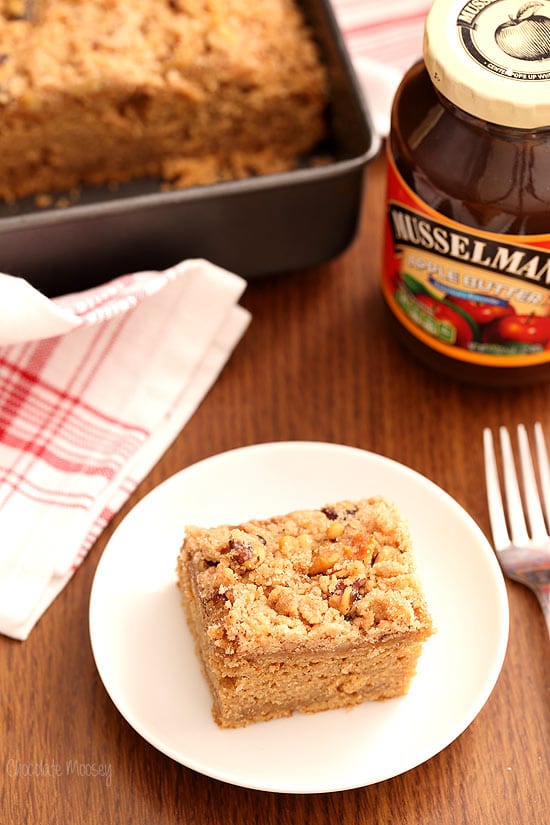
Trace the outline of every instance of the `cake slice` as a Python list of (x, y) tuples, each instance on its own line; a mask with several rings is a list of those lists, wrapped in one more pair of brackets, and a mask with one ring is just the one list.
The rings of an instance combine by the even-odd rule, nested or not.
[(415, 568), (409, 531), (395, 506), (378, 496), (357, 501), (341, 501), (316, 510), (302, 510), (264, 520), (251, 520), (238, 526), (188, 527), (177, 562), (177, 572), (187, 618), (213, 699), (213, 717), (221, 727), (235, 727), (301, 712), (313, 712), (404, 695), (408, 690), (424, 640), (432, 634), (432, 622)]

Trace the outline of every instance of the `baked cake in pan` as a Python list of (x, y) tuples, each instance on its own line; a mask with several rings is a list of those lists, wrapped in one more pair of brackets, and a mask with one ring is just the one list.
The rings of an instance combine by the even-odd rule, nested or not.
[(29, 4), (32, 19), (27, 19), (23, 0), (4, 0), (0, 4), (0, 197), (8, 202), (26, 195), (70, 190), (85, 184), (115, 184), (136, 178), (158, 177), (169, 187), (181, 187), (292, 169), (324, 137), (328, 81), (312, 34), (295, 0), (42, 0)]

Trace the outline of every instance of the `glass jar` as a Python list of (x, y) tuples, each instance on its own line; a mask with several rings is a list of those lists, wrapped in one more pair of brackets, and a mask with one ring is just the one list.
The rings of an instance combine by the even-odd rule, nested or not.
[(517, 0), (435, 0), (426, 22), (423, 59), (409, 70), (396, 93), (388, 145), (387, 212), (382, 287), (400, 337), (422, 361), (452, 377), (488, 386), (517, 385), (550, 379), (550, 2), (523, 4)]

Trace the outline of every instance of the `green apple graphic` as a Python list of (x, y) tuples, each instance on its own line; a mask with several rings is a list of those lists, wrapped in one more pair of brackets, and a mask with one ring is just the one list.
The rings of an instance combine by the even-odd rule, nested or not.
[(515, 17), (509, 16), (509, 20), (499, 25), (495, 32), (495, 39), (499, 47), (508, 55), (514, 58), (525, 60), (536, 61), (550, 58), (550, 18), (536, 13), (543, 5), (539, 2), (528, 2), (520, 7)]

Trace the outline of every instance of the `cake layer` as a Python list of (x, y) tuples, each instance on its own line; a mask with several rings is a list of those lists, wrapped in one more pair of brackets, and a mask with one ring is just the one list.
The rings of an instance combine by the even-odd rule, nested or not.
[(151, 0), (44, 0), (34, 4), (33, 20), (21, 19), (4, 8), (0, 15), (0, 196), (7, 200), (34, 193), (69, 189), (87, 183), (121, 182), (135, 177), (156, 176), (177, 187), (290, 169), (325, 135), (324, 111), (327, 99), (327, 81), (313, 38), (293, 0)]

